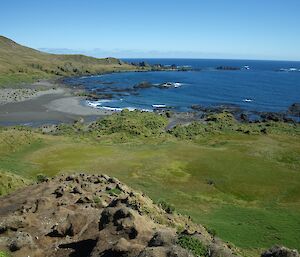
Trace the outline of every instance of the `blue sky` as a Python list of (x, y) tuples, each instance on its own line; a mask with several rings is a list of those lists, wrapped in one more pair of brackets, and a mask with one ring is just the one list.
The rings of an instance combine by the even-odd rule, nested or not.
[(300, 0), (180, 0), (86, 0), (1, 0), (0, 7), (0, 34), (8, 37), (22, 44), (36, 48), (54, 52), (79, 52), (96, 56), (137, 57), (174, 57), (207, 58), (269, 59), (300, 60)]

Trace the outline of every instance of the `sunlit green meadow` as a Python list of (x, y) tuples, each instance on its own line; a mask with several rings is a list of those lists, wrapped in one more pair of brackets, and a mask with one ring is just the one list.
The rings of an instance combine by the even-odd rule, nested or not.
[(160, 137), (153, 139), (129, 140), (118, 143), (107, 140), (98, 140), (90, 138), (56, 135), (46, 135), (28, 130), (9, 130), (1, 131), (0, 166), (2, 171), (12, 173), (26, 179), (34, 179), (38, 173), (53, 176), (58, 173), (77, 172), (105, 173), (117, 177), (134, 188), (143, 191), (155, 200), (163, 199), (175, 206), (177, 211), (189, 215), (196, 222), (202, 223), (210, 229), (215, 231), (219, 237), (244, 249), (246, 255), (256, 253), (261, 249), (276, 244), (283, 244), (289, 247), (297, 248), (300, 244), (300, 165), (299, 161), (300, 151), (300, 141), (298, 137), (287, 135), (249, 135), (230, 133), (211, 136), (204, 136), (195, 141), (177, 139), (173, 137)]

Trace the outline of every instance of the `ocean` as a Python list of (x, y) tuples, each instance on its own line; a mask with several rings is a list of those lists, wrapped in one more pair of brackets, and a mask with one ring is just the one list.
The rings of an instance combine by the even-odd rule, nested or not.
[[(124, 61), (137, 63), (144, 61), (150, 64), (175, 65), (178, 67), (186, 67), (192, 69), (191, 71), (126, 72), (92, 76), (79, 77), (67, 79), (66, 82), (74, 86), (82, 86), (87, 90), (99, 95), (99, 100), (85, 103), (95, 108), (111, 109), (120, 110), (126, 108), (130, 109), (153, 110), (157, 106), (167, 107), (179, 111), (190, 111), (193, 105), (200, 105), (206, 107), (222, 105), (233, 105), (250, 112), (285, 112), (292, 103), (300, 103), (300, 62), (280, 61), (229, 60), (197, 59), (124, 59)], [(222, 66), (241, 68), (238, 70), (221, 70), (216, 68)], [(149, 87), (134, 87), (142, 82), (153, 85)], [(160, 86), (169, 81), (171, 86), (167, 88)]]

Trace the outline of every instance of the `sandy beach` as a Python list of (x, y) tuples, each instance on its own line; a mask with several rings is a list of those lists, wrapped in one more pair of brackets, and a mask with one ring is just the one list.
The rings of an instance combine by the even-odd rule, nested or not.
[(8, 88), (0, 89), (0, 125), (4, 126), (13, 125), (22, 125), (39, 126), (45, 124), (56, 124), (64, 122), (73, 122), (81, 118), (87, 121), (89, 121), (111, 114), (112, 112), (92, 108), (84, 105), (83, 102), (85, 97), (74, 96), (72, 89), (66, 87), (62, 85), (55, 84), (50, 82), (45, 81), (30, 85), (24, 88)]

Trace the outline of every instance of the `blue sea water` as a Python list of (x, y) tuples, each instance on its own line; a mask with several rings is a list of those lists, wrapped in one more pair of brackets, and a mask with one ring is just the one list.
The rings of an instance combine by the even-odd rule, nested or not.
[[(137, 62), (145, 61), (151, 64), (157, 64), (183, 66), (191, 67), (195, 71), (171, 71), (149, 72), (131, 72), (115, 73), (96, 76), (73, 78), (67, 80), (67, 83), (74, 85), (79, 85), (91, 91), (100, 95), (107, 94), (112, 94), (112, 99), (98, 102), (98, 108), (134, 108), (151, 110), (153, 105), (161, 104), (173, 108), (178, 111), (189, 111), (192, 105), (215, 106), (222, 104), (230, 104), (236, 105), (247, 111), (285, 112), (290, 105), (300, 101), (300, 62), (278, 61), (231, 60), (195, 59), (125, 59), (125, 61), (138, 63)], [(181, 86), (176, 88), (162, 89), (155, 87), (133, 90), (133, 87), (143, 81), (158, 85), (162, 83), (169, 82), (180, 83)], [(243, 68), (240, 70), (216, 70), (217, 66), (229, 66)], [(249, 69), (245, 69), (244, 66), (249, 66)], [(247, 99), (252, 101), (244, 101)]]

